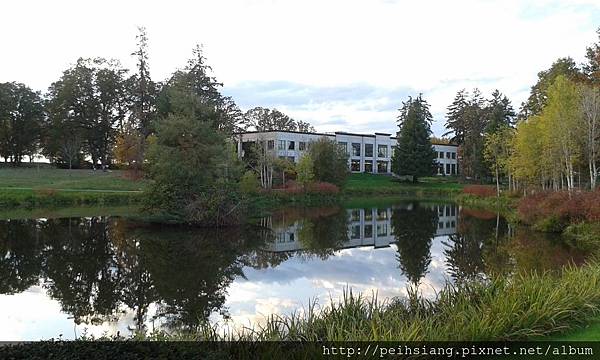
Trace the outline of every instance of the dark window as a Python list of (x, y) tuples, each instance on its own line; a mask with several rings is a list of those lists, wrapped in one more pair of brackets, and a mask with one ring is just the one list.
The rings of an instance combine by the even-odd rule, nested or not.
[(351, 239), (360, 239), (360, 225), (353, 225), (351, 229)]
[(450, 152), (446, 152), (446, 158), (450, 159)]
[(387, 219), (388, 216), (387, 209), (377, 209), (377, 220), (383, 220)]
[(387, 161), (377, 161), (377, 172), (380, 173), (387, 173), (388, 171), (388, 165)]
[(364, 220), (367, 221), (371, 221), (373, 217), (372, 216), (372, 209), (364, 209)]
[(365, 157), (373, 157), (373, 144), (365, 144)]
[(289, 141), (288, 150), (294, 150), (295, 148), (295, 142), (293, 141)]
[(452, 175), (456, 174), (456, 166), (455, 164), (451, 164), (451, 174), (454, 174)]
[(450, 174), (450, 164), (446, 164), (446, 174)]
[(364, 165), (364, 172), (369, 173), (373, 173), (373, 165), (372, 161), (366, 161)]
[(360, 156), (361, 154), (361, 144), (359, 143), (352, 143), (352, 156)]
[(373, 226), (369, 224), (364, 226), (364, 238), (372, 238), (373, 234)]
[(440, 159), (444, 158), (444, 152), (439, 152), (439, 157)]
[(351, 171), (355, 172), (359, 172), (360, 170), (360, 160), (351, 160)]
[(456, 153), (454, 152), (451, 153), (451, 158), (454, 159), (456, 159)]
[(439, 229), (443, 229), (444, 227), (444, 223), (443, 222), (439, 222), (438, 225)]
[(388, 151), (388, 147), (385, 145), (378, 145), (378, 157), (382, 158), (383, 157), (387, 157)]
[(268, 140), (267, 143), (267, 149), (269, 150), (273, 150), (274, 148), (274, 140)]
[(306, 143), (304, 142), (299, 142), (299, 149), (300, 151), (304, 151), (306, 148)]
[(278, 149), (281, 150), (285, 150), (285, 140), (279, 140), (278, 143)]
[(360, 210), (358, 209), (353, 209), (351, 212), (351, 221), (360, 221)]

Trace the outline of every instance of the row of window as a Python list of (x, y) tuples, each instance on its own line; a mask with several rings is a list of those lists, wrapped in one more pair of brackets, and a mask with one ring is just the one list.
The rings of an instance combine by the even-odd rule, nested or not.
[[(351, 143), (351, 156), (360, 157), (362, 148), (361, 143)], [(388, 157), (388, 145), (377, 145), (377, 157), (382, 158)], [(364, 157), (373, 157), (374, 151), (374, 144), (364, 144)], [(338, 142), (339, 146), (347, 153), (348, 151), (347, 142)]]
[(440, 151), (438, 156), (440, 160), (444, 158), (444, 154), (447, 159), (456, 159), (456, 152), (446, 152)]
[[(388, 228), (388, 223), (377, 224), (376, 231), (378, 237), (383, 237), (389, 235)], [(360, 231), (361, 229), (360, 225), (355, 225), (351, 227), (350, 234), (350, 239), (354, 240), (361, 239), (361, 235)], [(363, 238), (367, 239), (373, 237), (373, 224), (368, 224), (364, 226), (364, 234)]]
[[(378, 160), (376, 163), (378, 173), (388, 173), (388, 161), (384, 161)], [(361, 172), (360, 165), (361, 160), (356, 159), (352, 159), (350, 165), (350, 170), (353, 172)], [(364, 172), (369, 173), (373, 173), (373, 161), (364, 161)]]
[[(296, 148), (296, 141), (292, 141), (280, 140), (278, 142), (278, 150), (295, 150)], [(303, 141), (299, 141), (298, 144), (298, 150), (301, 151), (305, 151), (308, 147), (311, 144)], [(268, 140), (267, 143), (267, 149), (269, 150), (273, 150), (274, 148), (274, 140)]]
[[(445, 169), (444, 167), (444, 164), (438, 164), (438, 175), (456, 175), (457, 173), (457, 168), (456, 164), (445, 164)], [(445, 172), (444, 173), (444, 168), (445, 170)]]
[[(377, 209), (376, 212), (376, 220), (385, 220), (389, 218), (387, 209)], [(353, 209), (351, 212), (350, 217), (351, 221), (360, 221), (360, 209)], [(373, 218), (373, 214), (371, 210), (372, 209), (364, 209), (364, 220), (367, 221), (371, 221)]]

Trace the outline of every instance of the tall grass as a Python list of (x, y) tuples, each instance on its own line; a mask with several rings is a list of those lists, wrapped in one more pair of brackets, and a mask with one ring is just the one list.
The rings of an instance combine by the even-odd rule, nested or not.
[[(600, 262), (595, 260), (582, 267), (568, 267), (559, 275), (550, 273), (519, 275), (482, 282), (454, 285), (449, 284), (432, 300), (422, 299), (412, 290), (407, 298), (388, 302), (379, 300), (376, 295), (366, 297), (347, 291), (340, 300), (322, 308), (312, 302), (304, 311), (286, 315), (270, 315), (262, 324), (225, 331), (217, 324), (203, 324), (197, 331), (166, 336), (170, 339), (268, 341), (292, 340), (353, 341), (434, 341), (453, 340), (460, 341), (525, 339), (559, 333), (582, 325), (600, 313)], [(154, 338), (166, 335), (153, 334)]]

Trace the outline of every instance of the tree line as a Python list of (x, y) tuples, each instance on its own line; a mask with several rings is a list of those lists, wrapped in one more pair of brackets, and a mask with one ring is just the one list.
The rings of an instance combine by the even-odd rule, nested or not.
[(215, 129), (228, 135), (248, 129), (263, 130), (289, 130), (306, 132), (315, 130), (309, 123), (295, 120), (278, 110), (258, 107), (242, 112), (231, 97), (223, 96), (220, 92), (221, 83), (210, 75), (211, 67), (205, 64), (205, 59), (199, 46), (193, 49), (193, 55), (184, 67), (174, 72), (167, 80), (160, 82), (154, 81), (150, 74), (147, 33), (144, 28), (139, 28), (136, 50), (131, 54), (137, 61), (136, 68), (132, 71), (123, 67), (118, 60), (101, 58), (81, 58), (63, 72), (59, 79), (52, 83), (45, 94), (35, 91), (24, 84), (14, 82), (0, 83), (0, 156), (6, 162), (18, 167), (27, 156), (31, 162), (37, 156), (44, 156), (52, 163), (62, 167), (73, 168), (82, 166), (87, 162), (92, 168), (105, 168), (113, 164), (142, 168), (149, 139), (155, 132), (156, 122), (187, 107), (187, 111), (197, 111), (200, 102), (210, 105), (215, 110), (211, 120)]

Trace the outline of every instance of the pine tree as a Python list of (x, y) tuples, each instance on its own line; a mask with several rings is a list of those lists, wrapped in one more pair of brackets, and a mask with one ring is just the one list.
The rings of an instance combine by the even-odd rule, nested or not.
[(432, 116), (429, 109), (429, 104), (424, 100), (421, 94), (415, 99), (409, 98), (402, 106), (398, 119), (399, 129), (397, 136), (398, 142), (392, 160), (392, 171), (399, 176), (412, 176), (414, 183), (420, 177), (434, 174), (436, 153), (430, 141)]

